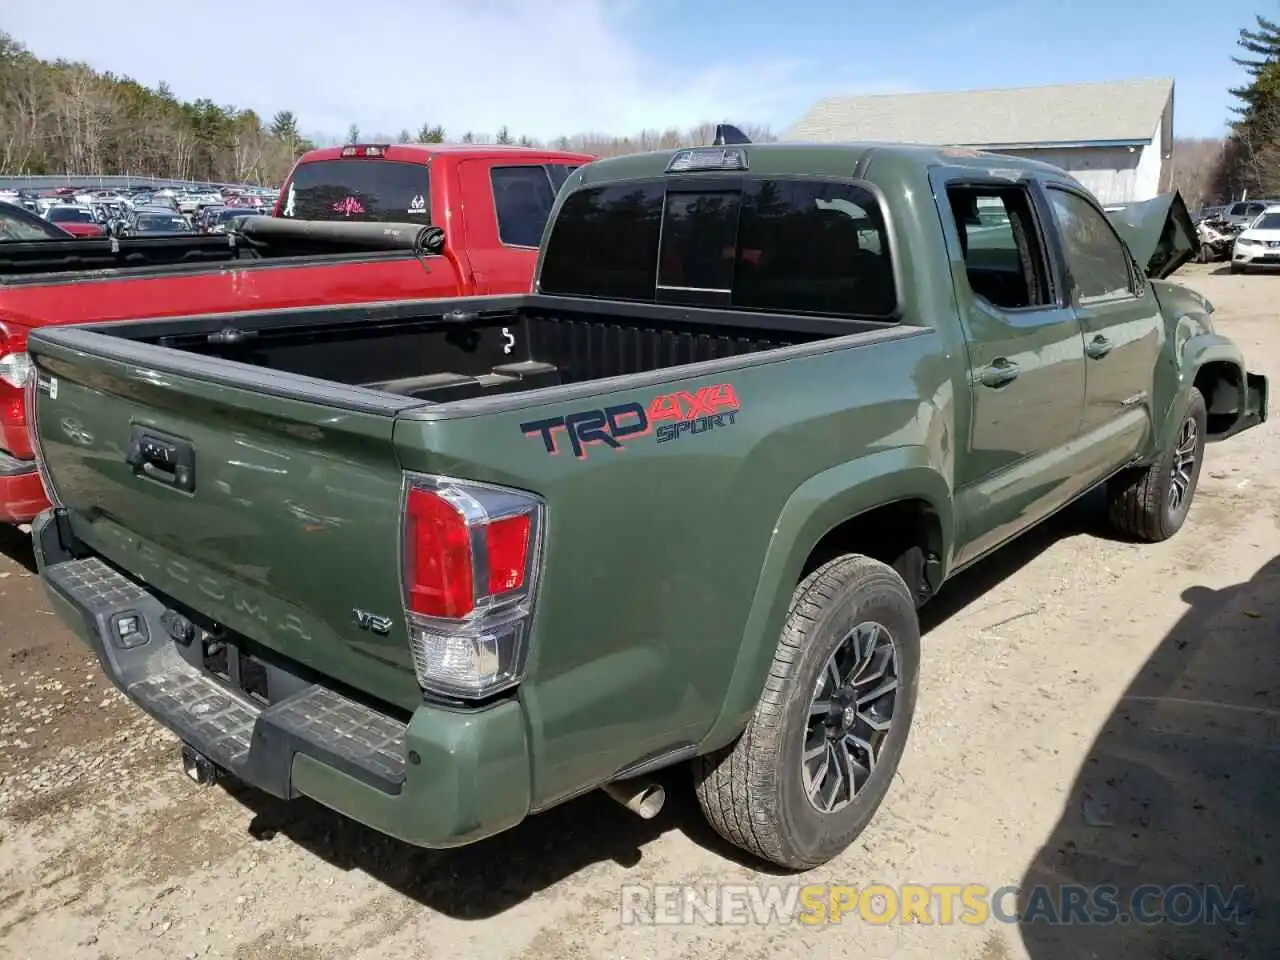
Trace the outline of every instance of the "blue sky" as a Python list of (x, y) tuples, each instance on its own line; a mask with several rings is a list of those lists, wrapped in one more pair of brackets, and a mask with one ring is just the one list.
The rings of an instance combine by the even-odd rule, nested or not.
[(367, 135), (440, 122), (451, 133), (491, 133), (501, 126), (542, 138), (589, 130), (624, 133), (643, 127), (689, 126), (705, 120), (764, 123), (782, 131), (821, 95), (965, 89), (1165, 76), (1175, 77), (1175, 135), (1220, 135), (1232, 100), (1225, 91), (1243, 76), (1232, 62), (1238, 30), (1277, 4), (1252, 5), (1239, 0), (1083, 0), (973, 4), (928, 0), (882, 4), (827, 0), (469, 0), (223, 0), (215, 5), (178, 5), (169, 0), (4, 0), (3, 28), (41, 56), (80, 59), (153, 85), (164, 79), (183, 98), (207, 97), (270, 114), (282, 108), (295, 111), (304, 130), (339, 135), (354, 121)]

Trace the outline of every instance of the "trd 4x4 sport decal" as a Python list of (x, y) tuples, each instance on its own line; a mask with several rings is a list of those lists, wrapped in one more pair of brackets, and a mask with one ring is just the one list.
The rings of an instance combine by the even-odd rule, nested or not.
[(525, 435), (540, 437), (547, 453), (556, 456), (562, 451), (562, 438), (567, 438), (569, 448), (575, 457), (585, 460), (592, 445), (602, 445), (616, 451), (638, 438), (654, 434), (659, 444), (735, 425), (740, 406), (732, 384), (724, 383), (698, 388), (695, 392), (683, 391), (655, 396), (647, 405), (633, 401), (600, 408), (579, 411), (563, 416), (522, 423), (519, 428)]

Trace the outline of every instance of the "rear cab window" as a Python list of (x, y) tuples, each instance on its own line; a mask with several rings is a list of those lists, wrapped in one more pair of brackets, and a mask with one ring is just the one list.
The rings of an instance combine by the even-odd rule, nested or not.
[(370, 157), (345, 157), (300, 163), (286, 187), (280, 216), (307, 220), (369, 222), (430, 223), (430, 174), (427, 164)]
[(674, 177), (580, 188), (565, 199), (548, 240), (540, 275), (540, 291), (546, 294), (839, 317), (893, 318), (897, 313), (897, 296), (887, 228), (879, 200), (868, 188), (852, 183), (808, 179), (715, 177), (711, 180)]

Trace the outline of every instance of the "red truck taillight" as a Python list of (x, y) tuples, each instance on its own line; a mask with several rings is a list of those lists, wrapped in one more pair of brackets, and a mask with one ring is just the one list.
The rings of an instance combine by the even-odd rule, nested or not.
[(27, 427), (24, 389), (31, 374), (31, 365), (29, 356), (14, 339), (0, 330), (0, 447), (25, 460), (31, 456), (30, 444), (27, 438)]
[(485, 697), (520, 683), (540, 566), (545, 504), (540, 498), (522, 491), (442, 477), (412, 474), (406, 477), (404, 501), (403, 554), (404, 604), (412, 655), (419, 684), (425, 690), (469, 699)]

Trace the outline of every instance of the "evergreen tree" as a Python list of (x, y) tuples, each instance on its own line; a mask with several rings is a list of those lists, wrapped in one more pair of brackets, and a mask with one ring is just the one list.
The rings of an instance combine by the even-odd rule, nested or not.
[(418, 134), (418, 142), (423, 143), (443, 143), (445, 139), (445, 132), (442, 126), (438, 125), (433, 126), (429, 124), (424, 123), (421, 127)]
[(1233, 124), (1227, 152), (1222, 193), (1237, 197), (1244, 189), (1255, 195), (1272, 195), (1280, 191), (1280, 24), (1258, 15), (1254, 29), (1240, 29), (1238, 46), (1250, 56), (1233, 57), (1234, 62), (1245, 69), (1250, 82), (1229, 91), (1240, 103), (1232, 108), (1237, 118)]
[(503, 125), (499, 130), (496, 137), (496, 142), (499, 144), (512, 144), (514, 141), (507, 126)]

